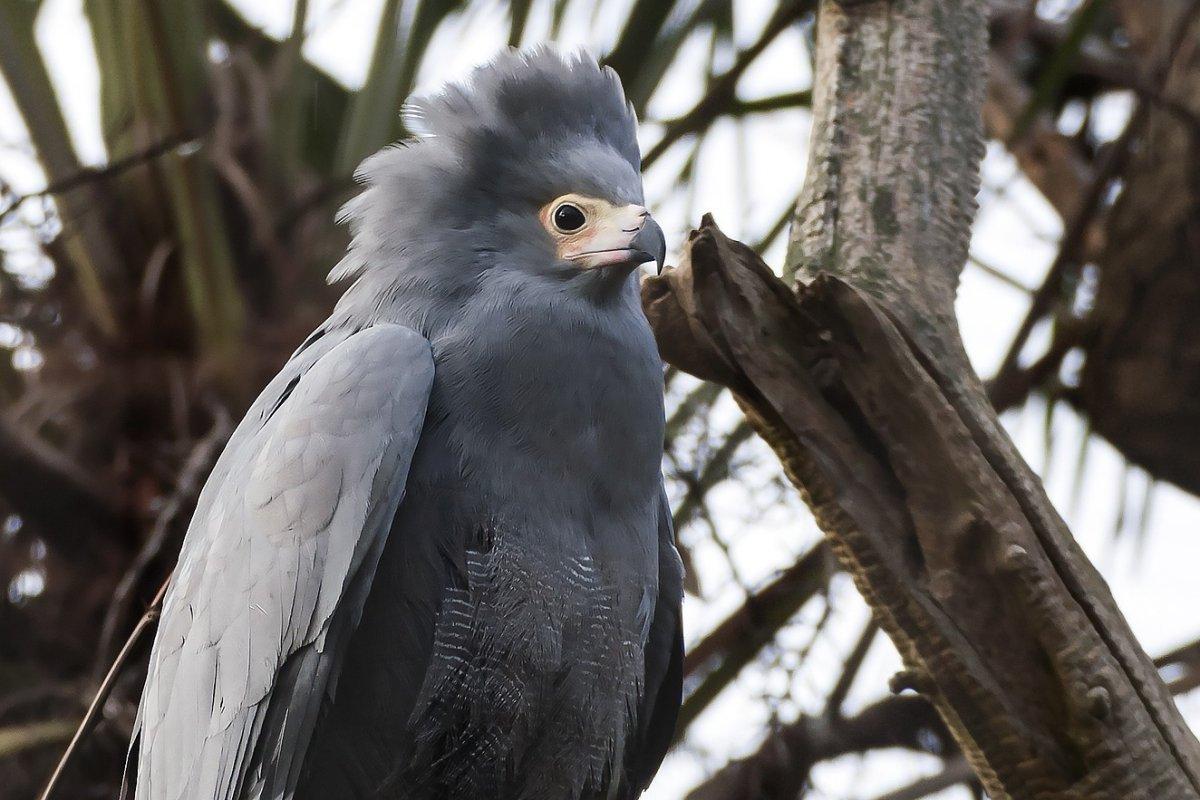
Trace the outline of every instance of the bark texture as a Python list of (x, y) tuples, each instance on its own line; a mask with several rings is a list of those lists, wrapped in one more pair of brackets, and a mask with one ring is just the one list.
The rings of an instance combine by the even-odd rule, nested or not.
[(953, 306), (978, 184), (986, 44), (983, 1), (824, 2), (820, 6), (812, 155), (806, 187), (797, 209), (785, 272), (800, 279), (793, 292), (749, 248), (723, 236), (709, 217), (690, 238), (681, 266), (645, 283), (642, 295), (665, 358), (690, 373), (729, 385), (756, 430), (772, 445), (908, 666), (895, 687), (915, 689), (932, 700), (992, 798), (1200, 798), (1200, 748), (1110, 596), (999, 424), (960, 343)]

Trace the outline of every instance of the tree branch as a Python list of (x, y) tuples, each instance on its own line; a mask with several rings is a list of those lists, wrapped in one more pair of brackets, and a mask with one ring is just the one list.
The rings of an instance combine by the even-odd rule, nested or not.
[(163, 583), (156, 596), (131, 633), (106, 674), (65, 751), (39, 796), (38, 800), (50, 800), (65, 771), (77, 752), (80, 744), (90, 731), (132, 653), (144, 634), (157, 622), (161, 609), (161, 605), (169, 585), (169, 580)]
[(724, 766), (687, 795), (688, 800), (794, 800), (804, 786), (814, 765), (843, 755), (890, 747), (897, 747), (928, 752), (931, 745), (954, 753), (954, 741), (932, 706), (921, 697), (908, 695), (885, 698), (849, 718), (831, 720), (824, 716), (813, 717), (805, 716), (772, 732), (755, 753)]
[[(962, 403), (962, 386), (945, 373), (951, 359), (934, 360), (889, 310), (843, 279), (821, 275), (795, 296), (748, 247), (726, 239), (707, 217), (688, 242), (681, 266), (643, 284), (643, 303), (665, 354), (706, 374), (721, 374), (753, 425), (781, 457), (789, 477), (801, 487), (838, 554), (908, 664), (912, 682), (935, 703), (990, 794), (1017, 799), (1058, 797), (1070, 788), (1094, 798), (1147, 798), (1141, 787), (1154, 786), (1154, 798), (1197, 798), (1191, 768), (1196, 746), (1148, 659), (1141, 653), (1100, 580), (1039, 513), (1037, 489), (1006, 465), (993, 434)], [(978, 391), (978, 408), (991, 409)]]
[(754, 659), (764, 646), (773, 641), (779, 630), (812, 598), (827, 585), (829, 574), (829, 555), (825, 544), (821, 542), (771, 582), (747, 598), (742, 605), (686, 653), (684, 664), (686, 695), (679, 718), (677, 735), (682, 735), (692, 721)]
[(758, 40), (738, 54), (734, 64), (725, 72), (713, 80), (706, 93), (694, 107), (681, 117), (669, 123), (662, 137), (643, 157), (642, 168), (646, 169), (661, 157), (673, 144), (686, 136), (705, 130), (720, 116), (738, 105), (751, 105), (753, 101), (737, 102), (736, 97), (736, 87), (742, 76), (750, 66), (777, 37), (807, 13), (813, 10), (814, 2), (810, 0), (786, 0), (776, 11), (765, 27)]
[(928, 796), (973, 779), (974, 775), (968, 762), (960, 757), (949, 761), (941, 773), (919, 780), (907, 786), (880, 796), (876, 800), (919, 800)]
[(178, 522), (182, 520), (185, 526), (189, 520), (204, 481), (232, 430), (230, 417), (223, 407), (218, 406), (209, 433), (196, 443), (181, 470), (174, 490), (156, 518), (151, 531), (137, 554), (124, 572), (113, 593), (113, 597), (105, 616), (97, 649), (96, 671), (98, 678), (109, 659), (120, 629), (127, 619), (136, 592), (150, 568), (159, 558)]
[[(715, 773), (701, 785), (703, 800), (730, 800), (760, 796), (752, 793), (766, 783), (788, 789), (803, 785), (815, 763), (847, 754), (885, 747), (900, 746), (932, 752), (948, 760), (942, 772), (881, 796), (876, 800), (915, 800), (954, 785), (971, 781), (975, 776), (968, 763), (959, 755), (952, 738), (930, 705), (914, 703), (916, 696), (900, 696), (879, 701), (846, 724), (853, 733), (846, 738), (861, 743), (871, 738), (862, 735), (864, 729), (871, 730), (875, 726), (864, 723), (864, 719), (886, 720), (892, 738), (869, 741), (870, 747), (848, 750), (843, 746), (824, 747), (808, 742), (799, 748), (788, 742), (787, 737), (810, 737), (828, 742), (831, 729), (845, 732), (846, 728), (821, 727), (819, 718), (805, 717), (795, 724), (770, 731), (754, 755), (730, 763)], [(1200, 642), (1193, 642), (1161, 656), (1154, 662), (1160, 667), (1200, 662)], [(864, 654), (862, 642), (872, 640), (865, 635), (852, 653), (839, 684), (851, 673), (856, 658)], [(1190, 675), (1171, 683), (1172, 691), (1187, 691)], [(828, 720), (832, 717), (827, 711), (821, 716)], [(866, 632), (877, 630), (873, 622)]]
[(81, 167), (76, 171), (50, 182), (44, 189), (12, 197), (6, 207), (0, 211), (0, 223), (4, 222), (20, 205), (31, 199), (59, 195), (85, 185), (102, 181), (154, 160), (193, 140), (192, 136), (182, 133), (167, 137), (163, 140), (138, 151), (99, 167)]
[[(34, 26), (40, 3), (0, 3), (0, 69), (37, 151), (39, 160), (52, 182), (77, 174), (81, 169), (50, 77), (35, 41)], [(94, 186), (84, 185), (79, 191), (63, 194), (59, 199), (63, 209), (62, 222), (69, 235), (65, 239), (65, 247), (95, 324), (108, 337), (117, 335), (118, 304), (128, 286), (128, 279), (117, 243), (103, 213), (109, 206)]]
[[(1019, 358), (1035, 326), (1062, 296), (1064, 279), (1082, 263), (1088, 233), (1102, 210), (1102, 204), (1111, 182), (1123, 168), (1128, 158), (1130, 146), (1144, 121), (1144, 105), (1139, 104), (1121, 136), (1107, 149), (1103, 160), (1097, 167), (1080, 200), (1079, 205), (1065, 230), (1057, 254), (1040, 286), (1033, 294), (1029, 310), (1019, 326), (996, 374), (988, 384), (993, 387), (1004, 387), (1015, 380), (1015, 374), (1020, 370)], [(1002, 389), (996, 388), (997, 394), (1004, 398), (1006, 394)]]
[(1013, 138), (1023, 109), (1029, 106), (1031, 91), (1019, 77), (1007, 59), (994, 52), (989, 61), (988, 93), (983, 108), (983, 117), (988, 135), (1002, 142), (1016, 159), (1023, 173), (1051, 204), (1063, 220), (1076, 220), (1088, 186), (1093, 182), (1091, 165), (1085, 160), (1078, 147), (1070, 138), (1058, 132), (1052, 121), (1042, 116), (1033, 119), (1023, 137)]
[(990, 796), (1024, 800), (1083, 796), (1098, 800), (1197, 800), (1200, 796), (1200, 749), (1153, 665), (1130, 632), (1105, 583), (1086, 558), (1001, 426), (962, 346), (954, 316), (955, 290), (966, 255), (982, 148), (983, 61), (986, 54), (984, 0), (860, 2), (822, 1), (818, 17), (814, 125), (809, 169), (793, 227), (785, 274), (801, 277), (796, 295), (750, 249), (723, 236), (708, 216), (688, 240), (680, 267), (643, 283), (643, 303), (666, 359), (680, 368), (728, 386), (755, 428), (774, 449), (907, 665), (907, 683), (930, 697)]
[(734, 457), (741, 445), (753, 436), (753, 430), (746, 422), (741, 422), (723, 438), (720, 445), (705, 462), (697, 474), (691, 477), (681, 476), (688, 486), (683, 498), (676, 506), (673, 516), (673, 530), (681, 531), (694, 520), (700, 511), (710, 490), (715, 486), (729, 478)]
[(835, 718), (841, 715), (843, 705), (879, 630), (877, 623), (872, 618), (868, 622), (855, 645), (847, 656), (839, 679), (827, 696), (825, 713), (827, 717)]
[[(1146, 117), (1120, 176), (1120, 189), (1106, 214), (1104, 247), (1095, 260), (1097, 281), (1089, 298), (1088, 321), (1090, 328), (1077, 390), (1070, 399), (1086, 411), (1090, 429), (1116, 446), (1130, 462), (1193, 493), (1200, 493), (1200, 408), (1194, 388), (1200, 380), (1200, 326), (1196, 326), (1196, 309), (1200, 303), (1200, 273), (1196, 268), (1200, 226), (1200, 130), (1159, 104), (1141, 100)], [(1160, 88), (1163, 94), (1200, 115), (1200, 1), (1171, 0), (1152, 4), (1119, 0), (1111, 5), (1144, 63), (1161, 65), (1147, 71), (1146, 81)]]

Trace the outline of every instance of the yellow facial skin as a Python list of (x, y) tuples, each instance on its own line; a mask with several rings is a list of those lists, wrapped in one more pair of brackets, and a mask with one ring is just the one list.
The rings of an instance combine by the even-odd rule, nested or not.
[[(633, 204), (617, 206), (607, 201), (571, 193), (557, 198), (543, 207), (538, 214), (541, 223), (555, 241), (557, 254), (560, 259), (573, 263), (584, 269), (590, 269), (628, 262), (631, 252), (631, 243), (643, 226), (650, 213), (642, 206)], [(579, 218), (570, 211), (558, 213), (563, 206), (573, 207), (582, 213), (583, 224), (578, 227), (571, 227)]]

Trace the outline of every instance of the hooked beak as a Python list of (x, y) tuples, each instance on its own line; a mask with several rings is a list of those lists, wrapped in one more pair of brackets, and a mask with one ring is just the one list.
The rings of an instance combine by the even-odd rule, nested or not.
[[(562, 257), (588, 269), (605, 267), (622, 266), (631, 268), (650, 261), (655, 261), (661, 273), (665, 256), (665, 237), (660, 227), (652, 218), (644, 207), (635, 204), (613, 209), (601, 218), (589, 233), (568, 245), (566, 253), (559, 251)], [(577, 247), (583, 249), (569, 252)]]
[(660, 226), (650, 217), (646, 217), (641, 228), (631, 241), (630, 245), (635, 263), (639, 265), (653, 260), (656, 264), (656, 271), (660, 275), (664, 267), (666, 248), (665, 236)]

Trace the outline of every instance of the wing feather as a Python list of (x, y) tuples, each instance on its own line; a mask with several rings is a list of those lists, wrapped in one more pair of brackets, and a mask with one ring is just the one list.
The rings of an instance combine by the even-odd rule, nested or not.
[(394, 325), (378, 325), (342, 338), (326, 336), (272, 382), (233, 437), (201, 495), (162, 614), (139, 714), (138, 800), (235, 800), (291, 797), (324, 692), (365, 599), (395, 510), (402, 498), (408, 467), (420, 434), (434, 373), (429, 343), (413, 331)]

